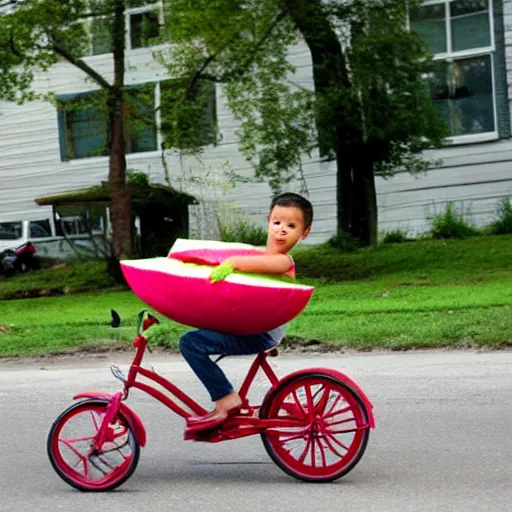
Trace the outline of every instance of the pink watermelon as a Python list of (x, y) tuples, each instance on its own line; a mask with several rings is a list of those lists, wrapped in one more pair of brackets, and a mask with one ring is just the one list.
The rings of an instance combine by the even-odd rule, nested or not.
[[(232, 255), (245, 251), (249, 254), (257, 254), (262, 251), (254, 247), (216, 242), (178, 240), (171, 250), (169, 257), (122, 261), (121, 266), (127, 282), (138, 297), (152, 308), (174, 321), (196, 328), (205, 328), (242, 335), (254, 334), (268, 331), (288, 322), (297, 316), (306, 306), (315, 288), (255, 274), (234, 273), (225, 280), (214, 284), (209, 279), (212, 267)], [(175, 255), (186, 260), (196, 263), (185, 262), (175, 258)], [(199, 247), (202, 242), (205, 247)]]

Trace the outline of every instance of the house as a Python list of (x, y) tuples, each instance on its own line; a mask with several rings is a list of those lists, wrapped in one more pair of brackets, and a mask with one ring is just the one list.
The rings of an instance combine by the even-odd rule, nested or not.
[[(512, 194), (512, 153), (510, 99), (512, 79), (512, 0), (428, 0), (411, 15), (410, 25), (424, 36), (437, 60), (446, 63), (435, 79), (434, 100), (450, 126), (451, 136), (445, 148), (427, 153), (426, 158), (442, 162), (424, 175), (399, 174), (390, 179), (377, 179), (380, 232), (400, 229), (417, 235), (429, 229), (429, 216), (443, 211), (448, 200), (464, 209), (475, 223), (484, 225), (491, 221), (498, 199)], [(103, 122), (97, 113), (56, 107), (50, 103), (34, 102), (20, 105), (0, 101), (0, 223), (28, 220), (38, 223), (55, 223), (51, 207), (41, 207), (34, 202), (34, 198), (94, 186), (107, 179), (108, 159), (101, 151), (105, 133), (91, 128)], [(211, 100), (205, 105), (204, 116), (214, 118), (222, 135), (222, 141), (214, 146), (205, 139), (205, 150), (200, 160), (161, 150), (160, 115), (158, 109), (149, 123), (128, 141), (127, 168), (147, 173), (152, 181), (168, 184), (199, 199), (200, 205), (190, 207), (191, 237), (218, 237), (211, 219), (224, 215), (233, 218), (233, 205), (256, 223), (264, 224), (271, 192), (267, 184), (251, 182), (252, 168), (238, 152), (235, 132), (237, 125), (227, 109), (221, 89), (211, 90)], [(146, 47), (140, 35), (142, 24), (155, 23), (160, 15), (159, 3), (149, 4), (138, 1), (126, 13), (127, 68), (126, 83), (132, 86), (149, 88), (151, 101), (138, 107), (149, 112), (156, 105), (169, 77), (165, 69), (155, 62), (152, 47)], [(315, 227), (307, 243), (321, 243), (336, 231), (335, 165), (314, 157), (305, 160), (303, 167), (305, 183), (315, 208)], [(33, 86), (37, 92), (56, 92), (59, 106), (64, 107), (87, 94), (94, 95), (96, 87), (81, 72), (64, 62), (59, 62), (46, 73), (37, 74)], [(112, 73), (112, 58), (100, 27), (93, 27), (94, 38), (86, 62), (108, 78)], [(299, 45), (290, 49), (290, 59), (297, 69), (294, 80), (307, 87), (312, 87), (311, 64), (308, 47)], [(227, 168), (248, 180), (232, 187)], [(299, 182), (290, 187), (298, 191)]]

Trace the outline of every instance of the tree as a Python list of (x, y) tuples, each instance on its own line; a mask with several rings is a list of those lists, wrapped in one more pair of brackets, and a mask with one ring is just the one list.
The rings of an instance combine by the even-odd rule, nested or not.
[[(24, 0), (11, 3), (17, 6), (0, 16), (0, 66), (2, 73), (0, 84), (0, 99), (21, 102), (42, 98), (31, 91), (31, 85), (36, 71), (46, 71), (60, 60), (66, 61), (80, 70), (101, 89), (107, 120), (107, 145), (109, 157), (109, 173), (108, 181), (112, 197), (110, 213), (113, 230), (113, 254), (118, 260), (132, 255), (132, 224), (130, 187), (126, 183), (125, 134), (126, 91), (124, 82), (125, 70), (125, 9), (131, 0)], [(93, 19), (102, 19), (104, 26), (111, 34), (111, 49), (113, 56), (113, 79), (109, 81), (84, 60), (90, 40), (90, 33), (86, 23)]]
[[(377, 213), (375, 175), (389, 175), (401, 168), (413, 171), (428, 168), (421, 155), (427, 147), (440, 146), (447, 133), (439, 113), (431, 102), (428, 85), (424, 79), (433, 66), (425, 44), (416, 34), (408, 31), (406, 3), (399, 0), (263, 0), (244, 2), (229, 0), (165, 0), (167, 30), (174, 43), (164, 59), (173, 75), (189, 77), (182, 83), (180, 101), (176, 101), (172, 116), (178, 116), (186, 107), (190, 93), (202, 80), (222, 83), (229, 107), (241, 126), (238, 134), (240, 151), (254, 164), (256, 177), (267, 179), (274, 192), (298, 175), (303, 156), (317, 148), (322, 158), (335, 161), (337, 170), (337, 210), (338, 230), (359, 239), (367, 246), (377, 241)], [(310, 50), (314, 86), (313, 91), (293, 83), (293, 67), (287, 59), (288, 47), (298, 41), (304, 41)], [(420, 1), (414, 0), (407, 5), (414, 7)]]

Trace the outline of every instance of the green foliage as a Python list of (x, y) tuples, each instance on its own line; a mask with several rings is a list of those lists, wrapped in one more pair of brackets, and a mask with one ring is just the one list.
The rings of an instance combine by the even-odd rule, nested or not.
[(140, 171), (134, 170), (127, 170), (127, 181), (131, 184), (136, 187), (147, 188), (150, 186), (150, 183), (148, 174)]
[(172, 80), (163, 82), (161, 89), (161, 129), (164, 136), (164, 144), (165, 148), (179, 150), (184, 154), (201, 152), (203, 146), (219, 142), (219, 135), (217, 131), (215, 105), (215, 87), (213, 83), (204, 81), (199, 81), (193, 84), (189, 81), (183, 80)]
[(242, 220), (236, 224), (230, 225), (220, 225), (220, 235), (221, 241), (228, 242), (232, 242), (245, 243), (257, 246), (265, 246), (267, 241), (267, 231), (262, 227), (250, 223), (246, 220)]
[(355, 251), (361, 247), (360, 241), (353, 237), (349, 234), (341, 231), (335, 235), (328, 240), (327, 243), (329, 247), (346, 252), (351, 252)]
[(463, 213), (458, 214), (455, 210), (453, 203), (449, 202), (446, 206), (445, 212), (439, 215), (434, 216), (430, 218), (431, 226), (431, 234), (434, 239), (448, 239), (453, 238), (462, 239), (477, 236), (481, 233), (476, 228), (466, 221)]
[[(301, 160), (319, 146), (326, 159), (335, 159), (339, 146), (340, 121), (345, 145), (357, 142), (348, 139), (346, 134), (363, 132), (376, 172), (387, 176), (401, 168), (413, 172), (426, 170), (430, 164), (422, 159), (421, 153), (426, 147), (439, 146), (447, 131), (439, 113), (432, 104), (428, 84), (421, 78), (432, 69), (431, 55), (418, 35), (406, 29), (406, 3), (395, 0), (341, 2), (283, 2), (271, 0), (242, 4), (228, 0), (164, 0), (165, 8), (171, 15), (165, 17), (167, 35), (174, 43), (168, 54), (162, 55), (161, 60), (169, 68), (171, 76), (189, 77), (182, 87), (181, 96), (202, 79), (222, 83), (228, 106), (241, 125), (237, 132), (240, 150), (254, 166), (256, 179), (267, 179), (275, 192), (281, 191), (284, 185), (302, 172)], [(315, 64), (315, 91), (294, 82), (294, 68), (288, 60), (288, 48), (305, 36), (299, 20), (315, 17), (311, 26), (317, 26), (315, 39), (326, 45), (336, 26), (348, 26), (350, 30), (338, 31), (339, 47), (324, 47), (323, 67)], [(341, 63), (346, 80), (331, 80), (333, 62)]]
[(497, 209), (497, 213), (496, 218), (493, 223), (488, 227), (491, 233), (499, 235), (504, 234), (512, 234), (512, 203), (510, 197), (505, 197), (500, 201)]
[(408, 232), (400, 229), (395, 230), (384, 233), (382, 240), (382, 244), (389, 244), (402, 243), (408, 241)]

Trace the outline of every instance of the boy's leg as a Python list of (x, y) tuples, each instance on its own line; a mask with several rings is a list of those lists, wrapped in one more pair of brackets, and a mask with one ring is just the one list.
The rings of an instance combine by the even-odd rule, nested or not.
[(257, 353), (272, 348), (276, 343), (266, 334), (247, 336), (239, 336), (208, 330), (197, 330), (186, 333), (180, 340), (180, 350), (182, 354), (210, 394), (212, 401), (217, 401), (233, 392), (233, 388), (220, 367), (210, 359), (209, 355), (245, 355)]

